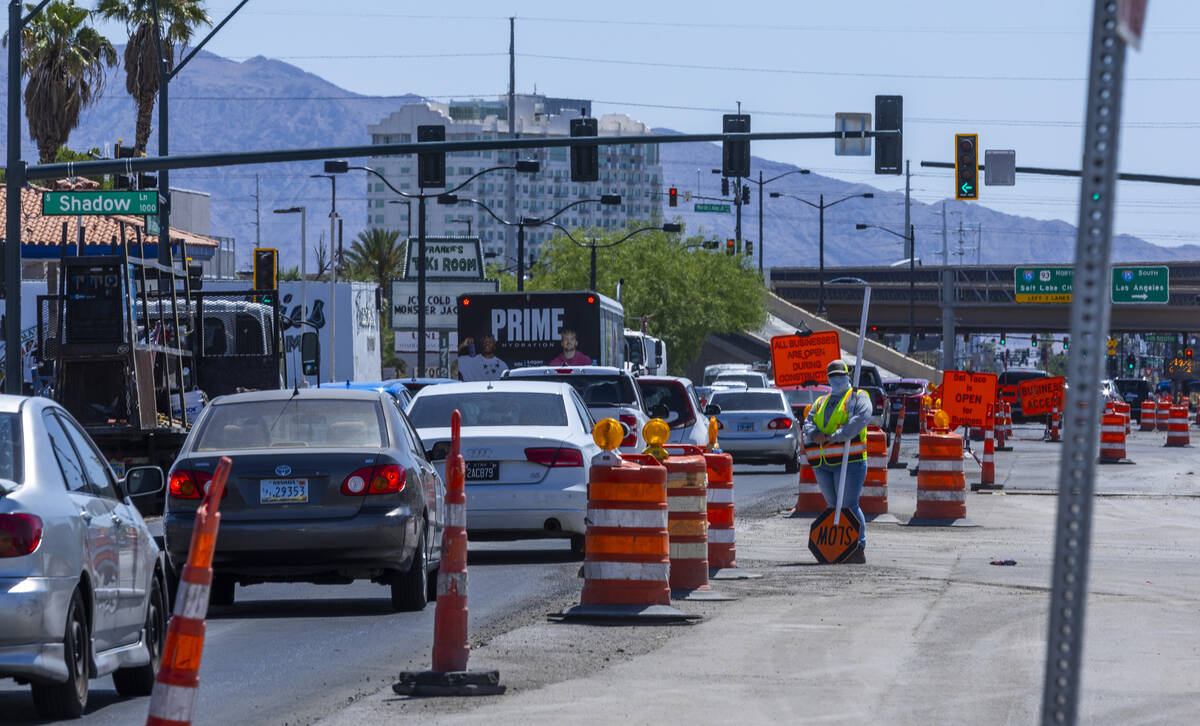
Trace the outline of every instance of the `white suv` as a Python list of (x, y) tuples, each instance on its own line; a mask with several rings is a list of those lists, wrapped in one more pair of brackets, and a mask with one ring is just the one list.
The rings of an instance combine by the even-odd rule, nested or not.
[(606, 366), (562, 367), (541, 366), (511, 369), (502, 374), (504, 378), (571, 383), (582, 398), (594, 420), (613, 418), (627, 425), (630, 429), (630, 435), (623, 440), (620, 450), (625, 453), (640, 453), (645, 446), (642, 436), (642, 429), (648, 419), (637, 382), (629, 372), (619, 368)]

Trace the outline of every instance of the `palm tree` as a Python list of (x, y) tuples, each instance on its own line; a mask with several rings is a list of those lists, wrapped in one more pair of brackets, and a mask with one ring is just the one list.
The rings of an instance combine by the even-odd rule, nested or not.
[[(52, 2), (22, 29), (22, 74), (28, 78), (24, 96), (30, 135), (38, 146), (40, 163), (54, 163), (59, 148), (65, 145), (72, 130), (77, 127), (82, 109), (94, 102), (103, 86), (106, 65), (111, 68), (116, 62), (116, 52), (111, 42), (86, 23), (91, 11), (74, 5), (74, 0)], [(5, 33), (4, 45), (9, 41)]]
[[(137, 113), (135, 139), (138, 151), (144, 151), (150, 135), (151, 120), (159, 86), (158, 48), (154, 19), (153, 3), (149, 0), (99, 0), (96, 12), (106, 19), (125, 23), (130, 37), (124, 53), (126, 75), (126, 89), (137, 105)], [(175, 45), (186, 46), (191, 39), (196, 28), (211, 22), (201, 0), (157, 0), (160, 19), (163, 25), (162, 52), (170, 69), (175, 65)]]
[(403, 274), (405, 244), (399, 241), (399, 230), (369, 228), (360, 231), (349, 250), (345, 254), (346, 262), (354, 272), (378, 284), (384, 299), (390, 303), (390, 280)]

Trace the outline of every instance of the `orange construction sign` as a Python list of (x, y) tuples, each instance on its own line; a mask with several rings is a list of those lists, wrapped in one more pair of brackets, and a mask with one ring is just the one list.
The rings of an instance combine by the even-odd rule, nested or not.
[(825, 564), (842, 562), (849, 558), (858, 547), (863, 524), (850, 508), (843, 508), (837, 525), (834, 524), (834, 508), (825, 509), (815, 520), (810, 527), (809, 548), (819, 563)]
[(942, 386), (942, 409), (949, 415), (951, 427), (962, 425), (987, 428), (991, 426), (987, 410), (995, 404), (997, 375), (989, 373), (976, 373), (960, 371), (945, 371)]
[(792, 335), (775, 336), (771, 340), (771, 359), (774, 372), (776, 386), (801, 386), (827, 383), (826, 367), (830, 361), (842, 359), (837, 331), (819, 331), (806, 336)]
[(1020, 382), (1018, 386), (1018, 391), (1021, 404), (1021, 413), (1025, 416), (1033, 416), (1051, 413), (1056, 407), (1061, 413), (1064, 408), (1064, 399), (1065, 381), (1063, 377), (1053, 377), (1049, 378), (1038, 378)]

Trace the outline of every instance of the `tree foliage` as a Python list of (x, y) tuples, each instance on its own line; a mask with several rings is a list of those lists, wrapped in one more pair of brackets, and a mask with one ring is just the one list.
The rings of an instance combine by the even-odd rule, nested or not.
[[(126, 90), (135, 101), (137, 111), (135, 136), (137, 149), (144, 152), (150, 134), (152, 113), (159, 88), (159, 44), (155, 27), (154, 1), (150, 0), (99, 0), (96, 12), (106, 19), (124, 23), (129, 33), (129, 39), (125, 49)], [(161, 52), (169, 70), (173, 68), (176, 58), (175, 49), (185, 47), (191, 40), (196, 28), (212, 23), (201, 0), (157, 0), (158, 16), (162, 26)]]
[(111, 42), (87, 23), (91, 13), (87, 9), (75, 6), (74, 0), (52, 2), (32, 18), (22, 31), (21, 44), (22, 56), (21, 71), (28, 79), (24, 95), (25, 109), (30, 135), (39, 148), (39, 161), (44, 164), (53, 162), (72, 131), (77, 127), (81, 111), (95, 101), (103, 85), (106, 68), (116, 65), (116, 52)]
[[(622, 230), (585, 238), (597, 245), (597, 292), (614, 298), (618, 280), (623, 280), (622, 291), (627, 327), (639, 330), (645, 315), (647, 331), (667, 343), (669, 370), (674, 375), (682, 375), (689, 363), (697, 358), (707, 335), (759, 329), (766, 321), (765, 292), (761, 276), (744, 262), (745, 258), (702, 249), (701, 237), (683, 239), (681, 235), (650, 230), (618, 243), (630, 230)], [(589, 286), (590, 250), (561, 235), (544, 244), (527, 290), (583, 290)], [(584, 239), (580, 233), (573, 233), (576, 239)]]

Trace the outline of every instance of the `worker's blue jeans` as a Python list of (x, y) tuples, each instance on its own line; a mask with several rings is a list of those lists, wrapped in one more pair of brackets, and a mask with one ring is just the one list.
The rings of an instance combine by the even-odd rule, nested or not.
[[(867, 466), (867, 461), (852, 461), (847, 464), (845, 487), (843, 499), (843, 508), (850, 508), (862, 524), (860, 534), (860, 545), (865, 545), (865, 519), (859, 504), (859, 500), (865, 481)], [(841, 465), (831, 465), (823, 464), (813, 468), (817, 481), (828, 507), (833, 509), (836, 505), (838, 481)]]

